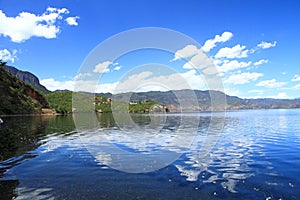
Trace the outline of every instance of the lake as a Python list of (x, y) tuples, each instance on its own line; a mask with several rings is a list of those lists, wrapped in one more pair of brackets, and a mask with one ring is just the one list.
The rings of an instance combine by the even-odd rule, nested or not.
[[(0, 125), (0, 199), (139, 199), (296, 199), (300, 199), (300, 109), (278, 109), (274, 110), (247, 110), (210, 113), (211, 112), (132, 115), (124, 117), (107, 114), (90, 115), (66, 116), (18, 116), (2, 117), (4, 123)], [(92, 127), (89, 123), (90, 119), (96, 121)]]

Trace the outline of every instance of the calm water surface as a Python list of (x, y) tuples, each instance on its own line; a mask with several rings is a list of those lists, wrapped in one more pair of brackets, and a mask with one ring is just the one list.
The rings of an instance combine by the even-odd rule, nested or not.
[(4, 123), (0, 125), (0, 199), (300, 199), (300, 109), (288, 110), (256, 110), (227, 112), (226, 114), (196, 113), (157, 115), (132, 115), (130, 124), (127, 120), (115, 121), (113, 116), (109, 114), (97, 115), (98, 127), (93, 129), (82, 129), (76, 131), (72, 116), (3, 117)]

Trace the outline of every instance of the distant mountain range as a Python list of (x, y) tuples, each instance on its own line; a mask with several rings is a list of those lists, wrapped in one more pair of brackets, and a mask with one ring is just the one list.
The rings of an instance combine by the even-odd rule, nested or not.
[[(143, 92), (133, 93), (126, 93), (113, 95), (109, 93), (101, 93), (96, 95), (114, 98), (123, 101), (127, 100), (129, 94), (131, 95), (129, 100), (138, 100), (138, 101), (150, 99), (167, 105), (170, 111), (179, 111), (180, 109), (189, 110), (221, 110), (226, 109), (226, 110), (249, 109), (265, 109), (288, 108), (300, 108), (300, 99), (272, 99), (268, 98), (260, 99), (243, 99), (235, 96), (231, 96), (227, 95), (222, 92), (210, 90), (203, 91), (199, 90), (179, 90), (175, 91), (169, 91), (165, 92), (157, 91)], [(193, 105), (182, 108), (182, 105), (179, 105), (179, 100), (175, 97), (180, 96), (180, 102), (190, 102), (191, 98), (197, 97), (197, 106)], [(213, 107), (212, 105), (212, 100), (211, 96), (216, 103)], [(227, 102), (222, 102), (224, 98)], [(194, 93), (195, 96), (190, 95)]]
[[(181, 111), (181, 109), (186, 110), (218, 110), (257, 109), (265, 109), (288, 108), (300, 108), (300, 98), (294, 99), (272, 99), (268, 98), (258, 99), (243, 99), (235, 96), (231, 96), (219, 91), (208, 90), (204, 91), (198, 90), (178, 90), (174, 91), (168, 91), (164, 92), (160, 91), (155, 91), (131, 93), (124, 93), (113, 95), (110, 93), (99, 93), (95, 95), (110, 98), (122, 101), (135, 101), (152, 100), (163, 104), (167, 106), (171, 112)], [(51, 100), (51, 93), (59, 93), (59, 98), (65, 101), (59, 100), (70, 107), (72, 102), (70, 91), (66, 90), (61, 90), (50, 92), (45, 86), (41, 85), (38, 78), (32, 73), (19, 70), (14, 67), (5, 65), (1, 72), (0, 89), (1, 87), (1, 98), (8, 102), (11, 99), (15, 99), (16, 94), (13, 94), (13, 91), (21, 90), (22, 87), (25, 87), (25, 94), (19, 94), (19, 96), (28, 96), (30, 89), (26, 84), (22, 83), (23, 81), (45, 94), (37, 97), (41, 100), (38, 101), (40, 106), (48, 107), (48, 105), (44, 97), (46, 93), (47, 100)], [(189, 104), (196, 96), (196, 102)], [(212, 100), (217, 103), (212, 107)], [(17, 103), (19, 101), (12, 101), (11, 104)], [(9, 72), (9, 73), (4, 73), (4, 69)], [(56, 105), (58, 107), (63, 107), (62, 105)], [(14, 76), (8, 75), (10, 72)], [(38, 95), (38, 91), (34, 93)], [(18, 111), (19, 114), (22, 111)]]

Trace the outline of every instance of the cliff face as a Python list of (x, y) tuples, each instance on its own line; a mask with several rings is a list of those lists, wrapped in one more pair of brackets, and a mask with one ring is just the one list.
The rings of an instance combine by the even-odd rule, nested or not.
[(49, 108), (48, 103), (42, 94), (41, 94), (33, 88), (8, 72), (1, 66), (0, 67), (0, 114), (26, 114), (37, 113), (41, 112), (41, 108)]
[(33, 74), (29, 72), (24, 71), (16, 69), (16, 68), (11, 66), (5, 65), (3, 68), (10, 73), (26, 83), (30, 84), (32, 86), (36, 89), (46, 94), (50, 93), (50, 92), (45, 86), (41, 85), (38, 78)]

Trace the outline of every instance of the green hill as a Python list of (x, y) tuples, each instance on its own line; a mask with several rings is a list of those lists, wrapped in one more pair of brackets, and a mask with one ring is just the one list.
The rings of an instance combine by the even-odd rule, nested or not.
[(12, 66), (6, 65), (4, 65), (3, 68), (10, 73), (15, 76), (19, 79), (30, 85), (35, 89), (40, 92), (44, 94), (47, 94), (51, 92), (44, 86), (40, 84), (38, 77), (30, 72), (20, 70)]
[(55, 109), (56, 112), (59, 113), (63, 114), (67, 114), (72, 112), (72, 93), (71, 91), (67, 91), (65, 92), (55, 92), (48, 94), (45, 95), (46, 98), (49, 103), (50, 108)]
[[(75, 110), (78, 112), (83, 112), (92, 111), (89, 109), (93, 108), (96, 112), (103, 113), (107, 113), (112, 112), (111, 105), (112, 107), (112, 101), (114, 101), (114, 105), (124, 105), (128, 106), (128, 112), (133, 113), (139, 113), (160, 112), (164, 112), (169, 110), (160, 103), (155, 101), (149, 100), (130, 102), (131, 103), (117, 100), (113, 100), (104, 96), (100, 96), (98, 95), (94, 96), (93, 94), (85, 93), (87, 94), (81, 93), (76, 93), (77, 104), (75, 105), (80, 106)], [(55, 110), (57, 113), (66, 114), (72, 113), (72, 97), (73, 93), (70, 91), (64, 91), (60, 92), (56, 92), (45, 95), (48, 102), (51, 108)], [(86, 105), (90, 103), (90, 106)]]
[(0, 62), (0, 115), (11, 114), (29, 114), (40, 113), (42, 108), (49, 108), (48, 103), (42, 94), (41, 94), (32, 87), (11, 74), (5, 70), (4, 70), (3, 66), (6, 64), (1, 61)]

